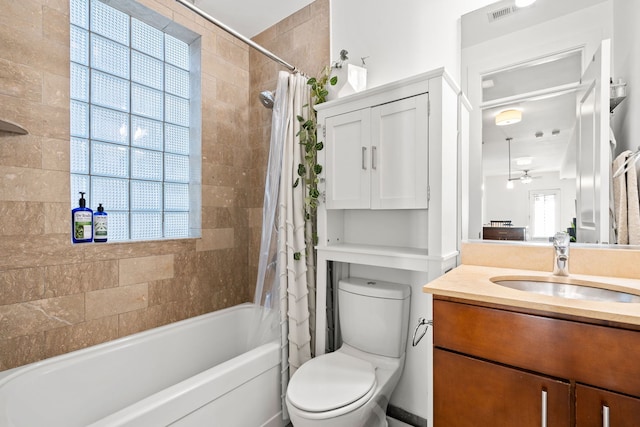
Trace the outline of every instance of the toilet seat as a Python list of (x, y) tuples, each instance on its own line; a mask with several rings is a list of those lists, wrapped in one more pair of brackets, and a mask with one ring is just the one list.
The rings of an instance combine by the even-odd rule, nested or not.
[(310, 413), (330, 415), (327, 412), (337, 415), (335, 412), (345, 413), (358, 407), (369, 399), (375, 390), (376, 385), (375, 368), (371, 363), (340, 352), (334, 352), (313, 359), (302, 365), (294, 374), (287, 390), (287, 397), (290, 403), (300, 410)]

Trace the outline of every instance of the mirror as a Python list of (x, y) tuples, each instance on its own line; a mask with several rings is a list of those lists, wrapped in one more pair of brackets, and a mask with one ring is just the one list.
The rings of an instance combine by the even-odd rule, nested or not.
[[(575, 146), (572, 142), (576, 120), (576, 91), (580, 82), (582, 63), (582, 52), (578, 49), (533, 60), (517, 66), (482, 75), (482, 102), (480, 106), (482, 117), (482, 155), (483, 191), (482, 210), (483, 238), (508, 237), (536, 241), (545, 241), (557, 231), (567, 229), (575, 237), (576, 233), (572, 226), (575, 215), (576, 181)], [(507, 233), (503, 230), (491, 230), (495, 226), (503, 226), (503, 221), (508, 221), (518, 232)], [(498, 121), (504, 116), (508, 119), (509, 114), (514, 114), (518, 121), (514, 124), (509, 121), (504, 124)]]
[[(593, 178), (593, 184), (585, 178), (585, 170), (592, 167), (579, 152), (581, 145), (577, 110), (580, 106), (581, 77), (591, 63), (603, 40), (613, 37), (614, 0), (539, 0), (530, 7), (517, 9), (511, 0), (504, 0), (462, 16), (462, 87), (473, 107), (471, 114), (468, 157), (469, 189), (463, 197), (468, 202), (468, 217), (463, 225), (463, 237), (470, 239), (480, 238), (537, 241), (545, 241), (557, 231), (575, 231), (574, 217), (579, 230), (578, 243), (609, 243), (614, 237), (610, 237), (607, 207), (599, 207), (586, 187), (606, 189), (594, 198), (609, 199), (609, 171)], [(522, 117), (519, 122), (503, 126), (496, 125), (497, 116), (507, 109)], [(601, 157), (591, 161), (610, 169), (610, 159), (603, 156), (608, 153), (608, 107), (603, 118), (607, 120), (605, 140)], [(602, 233), (587, 233), (591, 218), (602, 229)], [(618, 153), (627, 147), (621, 146), (616, 149)], [(491, 230), (506, 225), (510, 227)]]

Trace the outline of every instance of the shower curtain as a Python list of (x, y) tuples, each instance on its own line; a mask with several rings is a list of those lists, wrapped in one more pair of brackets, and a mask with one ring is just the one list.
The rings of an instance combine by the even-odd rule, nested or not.
[(281, 70), (279, 74), (272, 117), (271, 141), (264, 199), (262, 235), (255, 298), (256, 303), (279, 312), (282, 344), (282, 382), (283, 418), (288, 419), (284, 399), (289, 378), (300, 365), (312, 357), (313, 327), (315, 323), (315, 274), (311, 234), (311, 223), (305, 221), (305, 184), (294, 185), (298, 177), (299, 165), (304, 163), (304, 152), (298, 139), (300, 124), (298, 117), (307, 119), (311, 113), (310, 94), (305, 78), (298, 74), (290, 74)]

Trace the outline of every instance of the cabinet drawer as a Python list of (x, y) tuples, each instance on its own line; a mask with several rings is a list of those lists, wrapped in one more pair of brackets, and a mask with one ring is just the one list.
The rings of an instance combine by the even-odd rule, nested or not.
[[(499, 426), (538, 427), (542, 425), (561, 427), (570, 425), (571, 401), (571, 389), (568, 383), (460, 355), (439, 349), (434, 349), (434, 426), (474, 427), (481, 426)], [(542, 424), (543, 417), (548, 424)]]
[(604, 425), (619, 427), (637, 427), (640, 423), (640, 399), (635, 398), (579, 384), (576, 387), (576, 425), (583, 427), (600, 427)]
[(640, 332), (545, 317), (434, 299), (434, 346), (448, 349), (561, 378), (568, 378), (580, 382), (640, 397), (640, 365), (634, 357), (640, 353)]

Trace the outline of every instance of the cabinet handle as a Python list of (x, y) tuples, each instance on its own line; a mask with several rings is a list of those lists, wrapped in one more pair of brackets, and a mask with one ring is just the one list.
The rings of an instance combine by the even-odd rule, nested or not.
[(546, 390), (542, 390), (541, 403), (542, 403), (541, 414), (541, 427), (547, 427), (547, 392)]
[(603, 405), (602, 408), (602, 423), (603, 427), (610, 427), (609, 410), (610, 409), (607, 405)]
[(377, 168), (376, 166), (377, 162), (377, 158), (376, 160), (377, 154), (377, 148), (378, 147), (374, 146), (372, 148), (371, 160), (372, 166), (372, 170), (376, 170)]
[(365, 170), (367, 169), (366, 164), (366, 152), (367, 148), (366, 147), (362, 147), (362, 169)]

